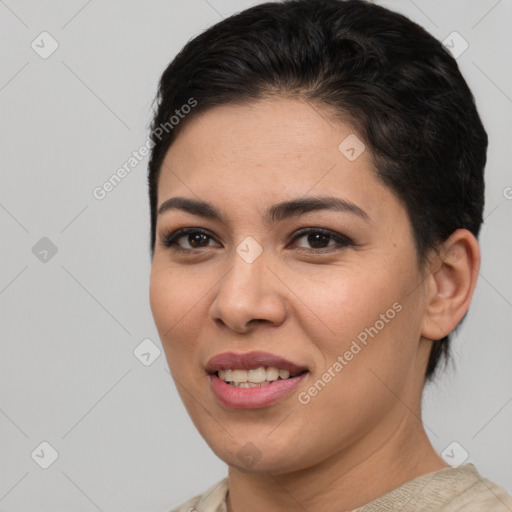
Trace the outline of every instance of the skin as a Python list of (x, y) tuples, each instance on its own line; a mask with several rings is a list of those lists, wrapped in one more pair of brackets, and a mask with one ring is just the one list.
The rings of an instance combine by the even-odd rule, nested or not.
[[(157, 219), (157, 238), (150, 282), (151, 309), (177, 389), (197, 429), (217, 455), (229, 465), (229, 512), (284, 511), (347, 511), (363, 505), (418, 476), (448, 467), (432, 447), (421, 421), (421, 401), (425, 370), (432, 341), (452, 331), (468, 309), (481, 261), (477, 242), (468, 230), (457, 230), (430, 258), (425, 267), (419, 268), (409, 217), (400, 200), (376, 177), (368, 148), (354, 161), (349, 161), (337, 147), (353, 130), (348, 123), (334, 120), (327, 108), (295, 98), (273, 97), (246, 104), (216, 107), (189, 119), (166, 155), (158, 185), (158, 205), (175, 196), (206, 200), (218, 208), (229, 222), (225, 224), (175, 209), (165, 211)], [(271, 352), (308, 367), (310, 373), (298, 390), (277, 404), (259, 409), (229, 409), (217, 403), (204, 368), (211, 356), (226, 351), (247, 352), (255, 349)], [(335, 196), (353, 202), (367, 213), (369, 221), (349, 212), (316, 211), (269, 225), (262, 219), (266, 209), (275, 203), (307, 196)], [(296, 393), (308, 390), (349, 347), (360, 332), (376, 323), (396, 301), (403, 307), (306, 406), (300, 403)], [(192, 252), (182, 255), (160, 244), (166, 233), (184, 227), (197, 227), (208, 231), (212, 238), (197, 244), (197, 237), (183, 236), (178, 243)], [(295, 240), (294, 233), (305, 227), (327, 229), (353, 240), (354, 246), (339, 246), (335, 239), (320, 238), (320, 245), (311, 245), (307, 235)], [(236, 253), (237, 246), (250, 235), (262, 246), (263, 253), (250, 265)], [(249, 441), (260, 458), (251, 468), (236, 455)]]

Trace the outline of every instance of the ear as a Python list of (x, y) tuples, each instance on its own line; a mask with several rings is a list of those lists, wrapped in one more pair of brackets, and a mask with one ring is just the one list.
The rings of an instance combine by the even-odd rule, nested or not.
[(432, 265), (432, 272), (428, 277), (428, 292), (426, 308), (421, 333), (423, 337), (433, 340), (441, 339), (450, 333), (463, 318), (469, 307), (479, 274), (481, 256), (478, 242), (472, 233), (465, 229), (458, 229), (441, 245)]

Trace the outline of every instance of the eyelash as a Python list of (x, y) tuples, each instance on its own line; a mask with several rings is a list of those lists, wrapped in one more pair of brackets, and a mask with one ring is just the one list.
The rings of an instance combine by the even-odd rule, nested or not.
[[(177, 253), (189, 253), (197, 252), (201, 249), (209, 248), (205, 247), (196, 249), (185, 249), (177, 246), (177, 241), (181, 238), (188, 235), (201, 234), (206, 236), (211, 239), (215, 239), (207, 231), (199, 228), (182, 228), (172, 232), (168, 232), (163, 235), (161, 243), (166, 248), (170, 248)], [(293, 242), (309, 234), (318, 233), (329, 237), (340, 245), (334, 250), (334, 251), (342, 249), (349, 246), (355, 246), (356, 244), (346, 237), (329, 230), (321, 228), (306, 228), (298, 231), (295, 235), (291, 242)], [(309, 254), (322, 254), (334, 252), (333, 251), (333, 247), (321, 249), (313, 249), (297, 248), (302, 252)]]

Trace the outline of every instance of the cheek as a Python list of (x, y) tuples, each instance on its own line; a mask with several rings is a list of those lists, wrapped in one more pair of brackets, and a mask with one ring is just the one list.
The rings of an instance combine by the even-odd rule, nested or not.
[[(304, 305), (305, 311), (309, 311), (308, 319), (315, 320), (307, 322), (304, 314), (302, 327), (315, 339), (324, 339), (328, 341), (325, 348), (334, 343), (334, 348), (340, 348), (340, 344), (356, 337), (361, 332), (379, 322), (378, 327), (381, 327), (382, 322), (394, 319), (396, 312), (393, 308), (393, 303), (403, 301), (403, 296), (401, 283), (389, 277), (395, 273), (388, 270), (380, 270), (375, 265), (371, 269), (353, 268), (326, 268), (313, 274), (302, 273), (300, 277), (296, 275), (293, 287), (296, 295)], [(380, 319), (384, 314), (384, 320)]]
[(351, 269), (340, 269), (335, 272), (331, 270), (328, 279), (303, 278), (296, 283), (297, 296), (304, 297), (307, 315), (297, 314), (298, 319), (303, 318), (301, 327), (317, 350), (316, 369), (320, 373), (330, 370), (337, 375), (343, 374), (351, 380), (351, 392), (359, 394), (356, 390), (361, 384), (361, 394), (368, 392), (368, 377), (375, 382), (376, 378), (369, 373), (371, 369), (391, 382), (401, 378), (414, 363), (421, 326), (421, 302), (418, 293), (410, 293), (410, 285), (414, 277), (407, 275), (407, 268), (404, 264), (401, 274), (397, 268), (379, 268), (375, 265), (370, 271), (364, 272)]
[(196, 330), (201, 326), (193, 320), (203, 306), (203, 301), (207, 299), (205, 295), (212, 286), (207, 284), (203, 277), (192, 277), (169, 267), (153, 263), (150, 281), (150, 304), (155, 324), (159, 333), (161, 341), (171, 366), (178, 357), (173, 357), (185, 352), (190, 353), (194, 348), (194, 340), (197, 339)]

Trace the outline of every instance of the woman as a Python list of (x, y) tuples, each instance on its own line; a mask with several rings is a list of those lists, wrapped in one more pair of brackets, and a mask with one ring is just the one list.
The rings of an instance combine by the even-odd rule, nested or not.
[(455, 445), (443, 459), (433, 449), (420, 419), (423, 387), (449, 353), (449, 336), (467, 313), (477, 279), (481, 259), (477, 238), (482, 220), (487, 139), (470, 91), (453, 58), (430, 34), (403, 16), (359, 0), (296, 0), (258, 5), (221, 22), (189, 42), (162, 75), (152, 131), (153, 145), (149, 167), (152, 267), (150, 287), (151, 308), (173, 378), (193, 422), (216, 455), (228, 464), (228, 477), (175, 511), (226, 512), (419, 510), (512, 511), (512, 499), (498, 486), (481, 476), (472, 464), (445, 462), (460, 458)]

